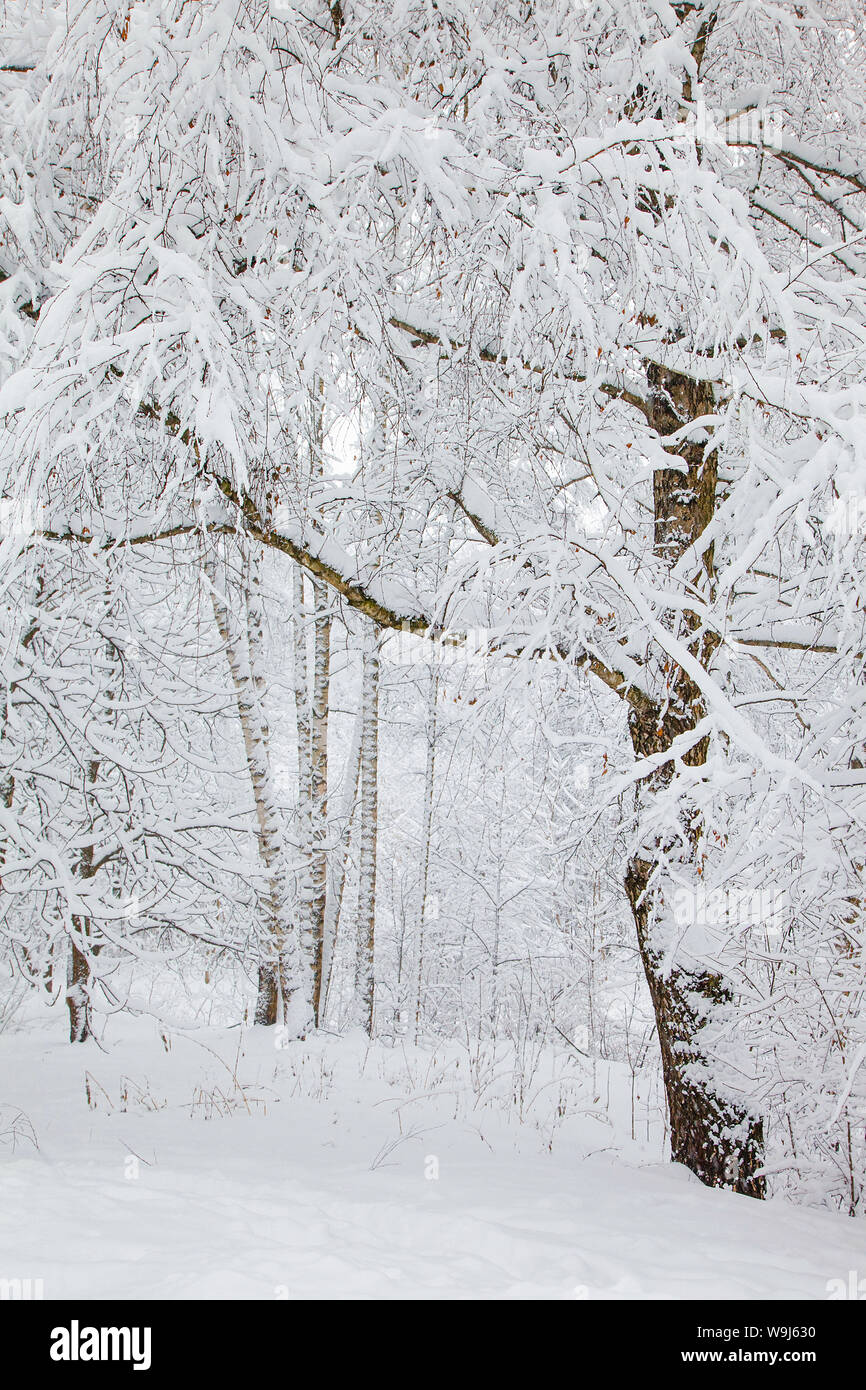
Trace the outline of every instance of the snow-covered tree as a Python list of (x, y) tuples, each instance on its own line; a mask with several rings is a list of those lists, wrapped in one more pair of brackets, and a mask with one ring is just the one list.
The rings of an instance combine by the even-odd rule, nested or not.
[[(623, 879), (657, 1021), (675, 1156), (708, 1183), (764, 1193), (764, 1120), (783, 1114), (800, 1058), (826, 1047), (833, 1099), (819, 1110), (836, 1137), (862, 1132), (862, 984), (864, 308), (863, 19), (858, 4), (776, 0), (595, 0), (503, 6), (488, 0), (384, 0), (323, 4), (84, 0), (62, 8), (28, 5), (3, 81), (3, 125), (22, 131), (3, 170), (2, 230), (5, 496), (18, 515), (30, 508), (27, 543), (145, 552), (170, 535), (231, 532), (287, 558), (371, 624), (412, 634), (484, 634), (490, 661), (556, 660), (582, 669), (625, 708), (631, 754), (600, 791), (632, 795)], [(730, 907), (730, 895), (784, 874), (799, 886), (788, 924), (766, 947), (767, 915)], [(803, 956), (812, 962), (808, 987), (833, 999), (821, 1022), (799, 994)], [(0, 559), (13, 574), (23, 540), (8, 536)], [(716, 891), (729, 895), (710, 923), (702, 903)], [(849, 1206), (861, 1200), (851, 1140)]]

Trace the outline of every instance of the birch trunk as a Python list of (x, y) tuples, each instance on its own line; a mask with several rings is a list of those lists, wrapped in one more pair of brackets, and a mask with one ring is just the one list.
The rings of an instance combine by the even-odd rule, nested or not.
[(414, 1017), (414, 1034), (416, 1043), (419, 1035), (422, 1015), (425, 938), (425, 930), (428, 913), (428, 896), (430, 853), (433, 813), (438, 705), (438, 671), (431, 665), (428, 701), (427, 728), (427, 743), (422, 821), (422, 863), (420, 905), (417, 926), (417, 957)]
[(212, 558), (206, 555), (204, 562), (217, 628), (224, 645), (235, 694), (258, 826), (258, 849), (267, 887), (263, 897), (264, 931), (259, 934), (259, 965), (255, 1020), (257, 1024), (291, 1023), (300, 1034), (307, 1027), (303, 961), (288, 903), (282, 819), (277, 800), (270, 757), (270, 735), (264, 708), (265, 681), (263, 671), (263, 611), (258, 561), (249, 559), (247, 592), (240, 598), (244, 608), (244, 624), (234, 622), (216, 581), (216, 570)]
[[(91, 955), (97, 948), (92, 942), (92, 923), (89, 917), (73, 913), (68, 955), (66, 1000), (70, 1024), (69, 1039), (71, 1043), (84, 1043), (92, 1036), (92, 1014), (91, 991), (92, 980)], [(91, 842), (82, 849), (75, 874), (79, 881), (88, 881), (94, 875), (94, 847)], [(100, 765), (98, 760), (90, 760), (86, 772), (85, 803), (89, 808), (92, 803), (92, 789), (96, 782)]]
[(314, 662), (311, 741), (311, 919), (313, 954), (313, 1010), (317, 1027), (321, 1021), (323, 1001), (324, 944), (326, 927), (328, 872), (328, 750), (331, 618), (327, 587), (322, 581), (313, 581), (315, 658)]
[(346, 761), (341, 802), (333, 822), (339, 829), (339, 838), (329, 857), (330, 879), (324, 927), (323, 956), (322, 1015), (326, 1015), (328, 999), (337, 947), (341, 914), (344, 896), (349, 843), (357, 798), (360, 774), (363, 721), (363, 710), (359, 709), (354, 722), (352, 741)]
[(373, 1033), (375, 998), (374, 952), (375, 938), (376, 870), (378, 831), (378, 710), (379, 688), (379, 630), (372, 627), (365, 637), (363, 657), (362, 700), (361, 779), (359, 849), (359, 883), (357, 913), (356, 1003), (358, 1020), (372, 1038)]
[[(308, 866), (307, 901), (313, 965), (313, 1012), (317, 1026), (321, 1021), (323, 998), (323, 963), (328, 881), (327, 847), (328, 825), (328, 747), (331, 621), (328, 588), (322, 580), (312, 579), (314, 627), (314, 656), (311, 705), (303, 720), (304, 726), (309, 726), (308, 814), (303, 825), (308, 835), (304, 848)], [(311, 393), (309, 409), (309, 454), (311, 479), (321, 478), (324, 471), (324, 419), (323, 410), (324, 384), (320, 378), (316, 391)], [(307, 698), (306, 651), (304, 646), (304, 685), (303, 698)], [(301, 718), (299, 713), (299, 748), (301, 735)]]
[[(14, 680), (0, 690), (0, 802), (6, 812), (11, 812), (15, 803), (16, 789), (16, 779), (14, 771), (15, 753), (11, 743), (10, 728), (12, 704), (18, 682)], [(45, 964), (41, 964), (33, 951), (27, 945), (22, 945), (21, 950), (30, 981), (36, 986), (40, 980), (49, 996), (53, 991), (53, 968), (50, 948)], [(40, 630), (39, 610), (45, 591), (45, 582), (43, 570), (39, 565), (35, 576), (32, 620), (21, 638), (21, 648), (26, 650), (33, 644)], [(7, 836), (4, 832), (0, 837), (0, 883), (7, 858)]]
[(316, 951), (313, 935), (312, 839), (313, 835), (312, 744), (312, 726), (307, 647), (307, 610), (304, 573), (298, 565), (293, 570), (293, 651), (298, 793), (298, 833), (297, 908), (299, 928), (305, 951), (315, 968)]
[[(93, 961), (102, 947), (95, 941), (92, 918), (73, 913), (67, 967), (67, 986), (66, 999), (70, 1022), (70, 1042), (86, 1042), (92, 1035), (92, 1001)], [(85, 776), (84, 805), (90, 840), (82, 849), (76, 869), (78, 881), (87, 882), (96, 872), (94, 837), (101, 812), (93, 790), (99, 777), (101, 763), (99, 758), (89, 760)], [(112, 642), (104, 638), (104, 650), (108, 668), (114, 667), (114, 674), (118, 677), (120, 656)], [(105, 595), (105, 615), (111, 610), (111, 587), (109, 582)], [(103, 695), (109, 708), (114, 695), (110, 685)]]

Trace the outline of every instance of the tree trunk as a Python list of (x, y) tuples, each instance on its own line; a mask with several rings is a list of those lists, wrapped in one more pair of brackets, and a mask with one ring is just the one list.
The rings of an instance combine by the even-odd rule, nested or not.
[(345, 885), (349, 843), (357, 798), (360, 774), (362, 738), (364, 719), (363, 710), (359, 709), (355, 719), (351, 746), (347, 757), (341, 802), (335, 821), (340, 830), (339, 840), (329, 857), (330, 884), (327, 896), (323, 946), (322, 1016), (325, 1016), (336, 951)]
[[(313, 1011), (317, 1026), (321, 1020), (323, 996), (324, 943), (326, 926), (328, 877), (327, 846), (328, 824), (328, 749), (331, 622), (328, 587), (321, 579), (312, 579), (314, 620), (314, 658), (310, 722), (309, 821), (309, 910), (313, 968)], [(309, 414), (310, 477), (320, 479), (324, 472), (324, 382), (319, 378), (316, 391), (311, 394)], [(335, 33), (339, 34), (340, 23), (335, 18)]]
[(423, 978), (425, 958), (425, 928), (428, 912), (428, 896), (430, 853), (433, 815), (437, 723), (438, 671), (431, 663), (427, 721), (427, 745), (422, 822), (422, 867), (420, 905), (417, 926), (417, 957), (414, 1017), (414, 1034), (416, 1042), (420, 1031), (423, 994)]
[(218, 588), (213, 560), (205, 555), (204, 565), (209, 584), (216, 623), (225, 647), (236, 700), (258, 824), (258, 849), (267, 884), (263, 900), (265, 930), (261, 937), (255, 1017), (256, 1024), (270, 1025), (289, 1022), (289, 1006), (292, 1005), (292, 1026), (301, 1034), (307, 1026), (303, 960), (288, 905), (281, 815), (274, 786), (269, 747), (270, 736), (264, 709), (265, 679), (262, 671), (263, 629), (263, 610), (257, 561), (249, 561), (247, 591), (242, 597), (246, 615), (245, 634), (237, 629)]
[[(67, 984), (66, 999), (70, 1022), (70, 1043), (86, 1042), (92, 1035), (91, 986), (91, 954), (96, 954), (98, 947), (94, 944), (89, 947), (93, 928), (89, 917), (73, 914), (67, 968)], [(82, 881), (92, 878), (94, 873), (94, 847), (91, 842), (82, 849), (76, 872), (77, 878)], [(98, 760), (90, 760), (86, 772), (85, 805), (92, 805), (89, 789), (96, 783), (100, 765)]]
[[(71, 1043), (86, 1042), (91, 1035), (90, 972), (90, 966), (86, 954), (81, 950), (72, 935), (69, 945), (66, 1000), (69, 1013), (70, 1027), (69, 1039)], [(75, 916), (73, 923), (79, 932), (84, 932), (84, 922)]]
[(328, 861), (327, 848), (328, 822), (328, 748), (330, 657), (330, 602), (326, 585), (320, 581), (313, 581), (315, 620), (314, 634), (315, 650), (313, 681), (311, 755), (311, 916), (313, 959), (313, 1010), (317, 1025), (321, 1022), (324, 944), (327, 906)]
[(361, 749), (361, 784), (359, 850), (359, 881), (357, 919), (356, 1008), (358, 1019), (369, 1035), (373, 1036), (375, 992), (374, 960), (377, 844), (378, 834), (378, 706), (379, 684), (379, 630), (372, 627), (365, 639), (363, 658), (362, 700), (363, 718)]
[[(16, 794), (16, 779), (13, 770), (15, 753), (10, 744), (10, 720), (13, 697), (17, 687), (17, 681), (12, 681), (0, 689), (0, 802), (6, 812), (12, 812)], [(50, 996), (53, 991), (53, 964), (49, 939), (47, 960), (40, 962), (39, 955), (26, 945), (22, 945), (21, 950), (29, 980), (36, 988), (40, 982)], [(34, 586), (33, 616), (21, 639), (21, 647), (24, 651), (32, 645), (40, 630), (40, 609), (45, 589), (45, 580), (42, 565), (37, 568)], [(4, 832), (0, 837), (0, 885), (7, 860), (8, 837)]]
[[(763, 1155), (762, 1123), (742, 1106), (714, 1091), (710, 1060), (701, 1049), (700, 1031), (715, 1009), (731, 999), (729, 988), (718, 975), (666, 968), (652, 941), (653, 919), (664, 907), (655, 879), (669, 846), (658, 840), (629, 862), (625, 883), (656, 1018), (670, 1122), (672, 1156), (710, 1186), (724, 1186), (757, 1198), (765, 1196), (765, 1180), (758, 1175)], [(672, 569), (710, 523), (716, 505), (717, 457), (714, 448), (687, 441), (669, 449), (677, 463), (654, 473), (654, 550)], [(703, 698), (693, 679), (676, 663), (668, 662), (666, 695), (661, 705), (630, 711), (629, 726), (635, 754), (641, 758), (668, 752), (677, 736), (694, 730), (707, 712)], [(647, 372), (653, 400), (653, 425), (662, 438), (715, 409), (711, 385), (652, 365)], [(718, 638), (702, 630), (698, 615), (687, 611), (679, 615), (676, 633), (705, 669), (709, 669)], [(702, 833), (698, 816), (690, 811), (683, 814), (678, 850), (697, 868)], [(713, 551), (708, 547), (691, 579), (695, 588), (709, 596), (713, 585)], [(668, 761), (643, 783), (650, 793), (671, 783), (675, 765)], [(706, 764), (709, 738), (702, 738), (681, 759), (692, 768)]]
[(711, 1008), (729, 1000), (730, 995), (719, 976), (666, 970), (651, 944), (649, 927), (652, 863), (636, 857), (629, 864), (625, 884), (637, 929), (639, 943), (656, 1019), (668, 1107), (673, 1161), (683, 1163), (707, 1185), (727, 1187), (758, 1199), (765, 1196), (765, 1180), (757, 1174), (763, 1154), (763, 1131), (762, 1122), (714, 1092), (711, 1084), (697, 1081), (690, 1069), (699, 1070), (707, 1061), (699, 1046), (699, 1031)]
[(293, 660), (298, 792), (298, 824), (299, 858), (297, 880), (297, 911), (300, 935), (314, 972), (321, 969), (314, 937), (313, 904), (313, 786), (312, 755), (312, 714), (309, 687), (307, 640), (307, 612), (304, 571), (298, 566), (293, 566)]

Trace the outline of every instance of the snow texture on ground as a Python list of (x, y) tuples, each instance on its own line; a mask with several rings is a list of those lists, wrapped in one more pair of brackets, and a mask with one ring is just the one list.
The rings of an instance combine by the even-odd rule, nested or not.
[(282, 1299), (286, 1298), (691, 1299), (827, 1298), (827, 1282), (866, 1269), (866, 1226), (840, 1215), (707, 1190), (685, 1170), (661, 1161), (659, 1143), (631, 1141), (631, 1120), (613, 1119), (596, 1072), (570, 1093), (577, 1106), (569, 1115), (562, 1055), (536, 1068), (523, 1108), (543, 1117), (558, 1105), (567, 1112), (558, 1125), (516, 1120), (513, 1061), (453, 1047), (434, 1052), (323, 1036), (278, 1048), (273, 1030), (217, 1028), (165, 1031), (149, 1019), (110, 1019), (102, 1042), (71, 1047), (63, 1040), (63, 1020), (56, 1010), (0, 1037), (0, 1277), (42, 1279), (45, 1298)]

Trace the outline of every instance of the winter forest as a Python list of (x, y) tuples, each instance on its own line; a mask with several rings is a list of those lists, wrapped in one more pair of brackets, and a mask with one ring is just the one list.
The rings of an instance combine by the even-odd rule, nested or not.
[(866, 11), (855, 0), (0, 0), (0, 1190), (0, 1275), (65, 1291), (68, 1252), (90, 1227), (91, 1295), (303, 1297), (300, 1279), (325, 1296), (666, 1297), (833, 1296), (831, 1285), (866, 1264), (866, 337)]

